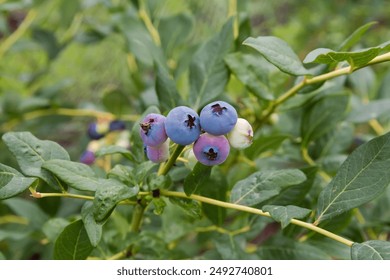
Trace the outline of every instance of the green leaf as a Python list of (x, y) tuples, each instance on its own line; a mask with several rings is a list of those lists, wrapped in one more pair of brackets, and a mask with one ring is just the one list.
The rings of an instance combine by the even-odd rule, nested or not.
[(116, 154), (120, 154), (130, 160), (134, 162), (135, 158), (131, 151), (123, 147), (118, 146), (114, 145), (109, 145), (111, 146), (105, 146), (96, 151), (95, 154), (96, 157), (100, 157), (108, 155)]
[(126, 40), (127, 46), (128, 51), (135, 56), (136, 59), (147, 66), (153, 66), (154, 62), (165, 64), (165, 60), (162, 49), (156, 46), (144, 24), (133, 14), (125, 13), (121, 13), (121, 18), (118, 17), (117, 27), (120, 32)]
[(191, 15), (182, 13), (168, 17), (161, 18), (159, 21), (158, 29), (161, 40), (161, 44), (163, 49), (167, 55), (167, 57), (170, 57), (174, 50), (179, 46), (186, 42), (186, 41), (190, 36), (194, 25), (194, 21)]
[(223, 234), (218, 236), (218, 237), (214, 239), (215, 245), (218, 252), (223, 260), (232, 260), (243, 259), (247, 259), (247, 256), (246, 256), (237, 239), (239, 239), (233, 235)]
[(131, 103), (128, 95), (124, 92), (118, 89), (111, 89), (111, 90), (104, 92), (104, 94), (102, 98), (102, 102), (104, 106), (107, 110), (108, 111), (114, 114), (120, 118), (120, 116), (131, 112)]
[(264, 152), (268, 152), (274, 150), (275, 150), (280, 147), (280, 146), (285, 140), (289, 138), (289, 136), (287, 135), (272, 135), (270, 136), (262, 136), (258, 137), (253, 141), (252, 145), (244, 150), (245, 155), (249, 158), (251, 159), (255, 159), (256, 158)]
[(309, 104), (308, 108), (304, 112), (301, 123), (302, 146), (308, 146), (309, 142), (317, 139), (335, 127), (337, 123), (344, 119), (346, 110), (349, 102), (349, 97), (347, 93), (343, 92), (333, 94), (324, 96), (318, 100), (313, 104)]
[(35, 41), (40, 44), (46, 52), (48, 56), (49, 59), (53, 59), (58, 55), (62, 48), (58, 42), (56, 37), (54, 33), (47, 30), (38, 28), (34, 28), (32, 31), (32, 36)]
[(93, 247), (90, 242), (82, 220), (78, 220), (65, 227), (65, 228), (56, 240), (54, 248), (54, 259), (59, 260), (82, 260), (87, 258), (92, 251)]
[(150, 190), (163, 189), (168, 189), (171, 187), (172, 183), (172, 181), (169, 175), (170, 174), (164, 175), (157, 175), (157, 173), (151, 173), (147, 178), (147, 190), (152, 191)]
[(348, 50), (357, 43), (360, 39), (366, 32), (370, 27), (378, 23), (379, 22), (374, 21), (366, 24), (365, 24), (357, 29), (346, 39), (342, 42), (338, 49), (338, 51), (346, 51)]
[(386, 114), (390, 114), (389, 107), (390, 109), (390, 99), (382, 99), (380, 100), (374, 100), (367, 104), (363, 104), (360, 106), (351, 111), (347, 118), (347, 120), (355, 123), (363, 123), (368, 121), (372, 119), (375, 119), (381, 116)]
[(232, 19), (229, 19), (220, 32), (200, 47), (194, 55), (190, 67), (190, 96), (189, 100), (190, 104), (193, 104), (193, 108), (197, 110), (209, 102), (213, 100), (223, 92), (228, 80), (228, 70), (223, 59), (230, 49), (233, 42), (233, 38)]
[(2, 138), (7, 147), (16, 158), (23, 174), (27, 176), (37, 177), (42, 179), (52, 187), (58, 190), (61, 190), (59, 183), (49, 172), (41, 168), (44, 162), (53, 159), (57, 159), (70, 160), (69, 156), (65, 149), (56, 143), (48, 140), (39, 140), (29, 132), (9, 132), (4, 134)]
[(153, 214), (154, 213), (156, 215), (161, 215), (163, 213), (166, 206), (166, 202), (165, 201), (162, 197), (157, 197), (159, 198), (153, 198), (152, 202), (154, 206)]
[(270, 74), (270, 68), (267, 62), (259, 57), (252, 54), (244, 54), (240, 52), (230, 54), (225, 57), (225, 61), (229, 68), (246, 87), (258, 97), (262, 99), (269, 100), (273, 100), (274, 96), (270, 88), (268, 79)]
[(300, 242), (290, 239), (278, 237), (276, 242), (273, 244), (263, 244), (257, 252), (258, 258), (264, 260), (327, 260), (331, 257), (323, 251), (314, 246), (307, 243)]
[(202, 213), (201, 204), (198, 202), (194, 200), (181, 198), (171, 197), (169, 199), (171, 203), (172, 203), (178, 206), (182, 209), (183, 209), (186, 214), (191, 217), (196, 219), (200, 219), (202, 217)]
[(351, 258), (354, 260), (390, 260), (390, 242), (388, 241), (375, 240), (371, 240), (361, 243), (354, 243), (351, 248)]
[(25, 177), (20, 173), (16, 170), (8, 166), (4, 165), (0, 163), (0, 200), (7, 199), (17, 195), (23, 192), (31, 186), (36, 184), (38, 178), (29, 178)]
[(138, 184), (142, 184), (150, 173), (155, 170), (156, 164), (150, 161), (147, 161), (140, 164), (134, 168), (134, 177), (137, 183)]
[(60, 179), (71, 187), (78, 190), (85, 191), (96, 191), (100, 179), (96, 177), (94, 172), (88, 165), (81, 163), (57, 159), (46, 161), (41, 167), (49, 171), (55, 175)]
[(282, 228), (285, 228), (290, 222), (292, 218), (296, 218), (300, 219), (304, 218), (311, 213), (310, 209), (303, 208), (291, 205), (285, 206), (270, 205), (266, 205), (262, 207), (262, 210), (269, 213), (274, 220), (281, 223)]
[[(212, 169), (211, 175), (208, 180), (203, 183), (200, 194), (203, 196), (221, 201), (227, 201), (228, 183), (225, 174), (222, 172), (220, 167), (217, 166)], [(203, 212), (208, 219), (215, 225), (222, 226), (225, 221), (226, 215), (227, 213), (226, 208), (217, 206), (211, 204), (203, 203), (202, 206)]]
[(40, 230), (45, 222), (49, 219), (48, 215), (42, 210), (41, 210), (37, 204), (31, 201), (17, 197), (15, 197), (2, 201), (2, 204), (6, 205), (16, 214), (27, 219), (29, 224), (33, 229)]
[(118, 165), (115, 165), (113, 169), (112, 169), (108, 172), (107, 177), (110, 178), (115, 179), (125, 184), (126, 185), (137, 185), (138, 182), (136, 180), (133, 173), (133, 167), (126, 165), (116, 164)]
[(102, 229), (103, 225), (98, 223), (95, 221), (93, 213), (94, 209), (93, 202), (89, 201), (87, 201), (83, 206), (81, 210), (81, 214), (83, 223), (88, 236), (90, 242), (93, 247), (96, 247), (100, 241), (102, 236)]
[(269, 170), (256, 172), (247, 178), (236, 183), (232, 189), (230, 201), (233, 203), (249, 206), (253, 206), (273, 197), (279, 194), (282, 189), (294, 185), (301, 183), (306, 180), (305, 174), (301, 171), (297, 169), (286, 169), (284, 170), (274, 170), (276, 171)]
[(266, 204), (281, 205), (283, 206), (288, 205), (298, 205), (305, 199), (306, 195), (311, 189), (315, 181), (318, 168), (316, 167), (308, 167), (306, 168), (302, 168), (301, 171), (304, 172), (307, 178), (304, 182), (291, 186), (280, 191), (278, 195), (265, 202)]
[(175, 82), (166, 69), (160, 65), (156, 64), (156, 83), (155, 85), (156, 93), (158, 97), (160, 106), (162, 110), (167, 112), (181, 103), (181, 98), (178, 92), (176, 87)]
[(129, 187), (118, 181), (114, 179), (104, 179), (106, 180), (101, 180), (96, 191), (95, 196), (93, 202), (93, 214), (96, 222), (100, 223), (104, 223), (111, 214), (114, 209), (119, 202), (123, 200), (128, 199), (137, 195), (139, 190), (138, 187)]
[(358, 147), (347, 159), (342, 165), (333, 179), (321, 192), (318, 199), (317, 210), (317, 223), (331, 218), (363, 204), (373, 199), (381, 194), (390, 183), (390, 132), (382, 136), (377, 137), (366, 143)]
[(197, 193), (203, 185), (208, 179), (211, 173), (212, 166), (208, 166), (204, 165), (199, 162), (197, 162), (192, 171), (190, 174), (188, 174), (184, 181), (184, 191), (186, 194), (188, 196), (194, 193)]
[(69, 221), (63, 218), (52, 218), (46, 222), (43, 226), (41, 231), (45, 234), (49, 241), (54, 242), (58, 237), (64, 229), (65, 227), (69, 225)]
[(253, 48), (261, 54), (267, 60), (278, 68), (282, 71), (288, 74), (298, 76), (311, 74), (304, 66), (298, 57), (286, 42), (279, 38), (271, 36), (260, 36), (256, 38), (250, 37), (245, 40), (243, 44)]
[(365, 49), (348, 52), (339, 52), (324, 48), (315, 50), (307, 55), (303, 63), (314, 63), (331, 64), (345, 61), (349, 63), (353, 68), (357, 68), (361, 67), (365, 65), (370, 61), (381, 53), (386, 52), (390, 50), (390, 40), (378, 46)]

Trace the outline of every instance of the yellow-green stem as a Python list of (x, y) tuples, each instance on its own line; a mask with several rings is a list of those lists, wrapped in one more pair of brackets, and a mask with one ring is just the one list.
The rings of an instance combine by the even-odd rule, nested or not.
[[(184, 193), (180, 192), (161, 190), (159, 194), (169, 197), (175, 197), (191, 199), (201, 202), (218, 206), (230, 209), (234, 209), (236, 210), (254, 214), (271, 218), (270, 214), (261, 210), (246, 206), (225, 202), (205, 197), (198, 195), (192, 195), (188, 196)], [(335, 234), (324, 229), (318, 227), (310, 223), (305, 222), (295, 219), (291, 219), (291, 223), (318, 233), (344, 244), (350, 247), (352, 246), (354, 242)]]
[(157, 175), (166, 175), (172, 167), (181, 153), (185, 147), (186, 146), (178, 145), (177, 145), (169, 159), (168, 162), (162, 164), (159, 169)]
[(229, 0), (228, 17), (234, 17), (233, 22), (233, 35), (234, 39), (237, 39), (239, 34), (239, 27), (237, 11), (237, 0)]
[(0, 60), (6, 52), (20, 39), (30, 26), (36, 17), (37, 16), (37, 12), (33, 9), (31, 10), (30, 10), (25, 18), (16, 31), (11, 34), (11, 35), (4, 40), (0, 46)]
[[(81, 195), (77, 194), (67, 193), (68, 192), (62, 193), (42, 193), (30, 190), (31, 192), (31, 196), (35, 198), (39, 198), (56, 197), (61, 197), (78, 199), (89, 200), (94, 200), (94, 196)], [(134, 201), (126, 200), (122, 200), (124, 201), (119, 202), (119, 204), (134, 205), (137, 203)]]
[(268, 108), (264, 112), (260, 122), (261, 125), (268, 119), (277, 108), (287, 100), (295, 95), (299, 90), (305, 86), (322, 82), (344, 75), (349, 74), (359, 69), (369, 66), (387, 61), (390, 61), (390, 52), (377, 56), (365, 65), (359, 67), (355, 67), (347, 66), (327, 73), (312, 77), (306, 77), (300, 82), (286, 92), (274, 101), (269, 104)]
[(146, 10), (144, 1), (141, 0), (140, 2), (140, 6), (138, 14), (140, 18), (144, 23), (152, 38), (152, 39), (157, 46), (161, 46), (161, 42), (160, 37), (158, 32), (154, 26)]
[(135, 206), (133, 210), (134, 211), (132, 217), (130, 228), (130, 231), (133, 232), (138, 232), (140, 228), (142, 221), (143, 216), (145, 208), (145, 205), (144, 205), (140, 203), (136, 205)]
[(6, 224), (10, 223), (19, 224), (27, 225), (29, 222), (26, 218), (14, 215), (5, 215), (0, 217), (0, 225), (2, 224)]

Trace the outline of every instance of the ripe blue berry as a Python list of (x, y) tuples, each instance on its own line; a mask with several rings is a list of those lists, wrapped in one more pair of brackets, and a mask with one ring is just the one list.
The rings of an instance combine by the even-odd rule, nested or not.
[(208, 133), (215, 135), (223, 135), (228, 133), (232, 130), (236, 123), (238, 118), (236, 110), (229, 104), (223, 101), (217, 101), (211, 103), (207, 105), (201, 110), (200, 117), (200, 122), (202, 129)]
[(103, 138), (108, 131), (108, 125), (105, 123), (97, 123), (93, 122), (95, 123), (91, 123), (88, 128), (87, 133), (90, 139), (97, 140)]
[(165, 129), (165, 124), (166, 117), (159, 114), (151, 113), (146, 116), (140, 124), (140, 135), (145, 145), (150, 146), (158, 146), (165, 142), (167, 138), (167, 135)]
[(88, 165), (92, 165), (95, 161), (95, 156), (94, 152), (87, 150), (85, 151), (84, 151), (82, 155), (80, 157), (80, 162)]
[(197, 140), (201, 132), (200, 127), (199, 117), (197, 113), (192, 109), (188, 107), (184, 106), (180, 106), (173, 109), (168, 113), (165, 125), (166, 132), (169, 138), (175, 143), (182, 145), (188, 145), (192, 143)]
[(211, 166), (223, 163), (226, 159), (230, 151), (229, 143), (225, 136), (221, 135), (217, 136), (205, 133), (200, 135), (199, 139), (194, 143), (193, 150), (194, 154), (198, 161), (205, 165)]
[(122, 130), (126, 129), (126, 125), (123, 121), (119, 120), (114, 120), (110, 122), (109, 127), (109, 131), (113, 131)]
[(164, 143), (158, 146), (153, 146), (155, 147), (150, 146), (146, 146), (146, 154), (149, 160), (155, 163), (160, 163), (166, 161), (169, 157), (170, 153), (169, 152), (169, 139), (167, 139)]

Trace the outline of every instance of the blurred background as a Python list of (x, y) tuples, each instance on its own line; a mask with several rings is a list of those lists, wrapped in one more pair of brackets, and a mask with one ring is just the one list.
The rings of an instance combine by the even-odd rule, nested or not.
[[(233, 1), (210, 0), (206, 1), (190, 0), (186, 1), (168, 0), (129, 1), (123, 0), (14, 0), (0, 0), (0, 119), (2, 131), (12, 129), (33, 131), (39, 137), (55, 140), (68, 148), (75, 158), (80, 152), (84, 138), (87, 119), (52, 116), (15, 123), (10, 126), (4, 123), (31, 111), (52, 107), (88, 108), (122, 114), (139, 114), (148, 106), (155, 103), (154, 84), (154, 72), (152, 62), (153, 50), (149, 51), (144, 47), (151, 38), (137, 14), (136, 7), (141, 4), (160, 33), (168, 64), (176, 80), (179, 91), (183, 94), (187, 93), (188, 64), (197, 46), (218, 31), (229, 15), (229, 5)], [(288, 42), (302, 59), (313, 49), (321, 47), (335, 48), (358, 27), (370, 21), (378, 22), (363, 38), (361, 47), (377, 45), (390, 37), (388, 8), (390, 4), (385, 0), (293, 1), (289, 0), (261, 1), (257, 0), (237, 0), (241, 41), (250, 36), (275, 35)], [(107, 103), (115, 98), (122, 101), (120, 109)], [(5, 159), (1, 152), (0, 159)]]
[[(358, 43), (357, 48), (376, 46), (390, 39), (390, 6), (388, 0), (347, 0), (327, 1), (309, 0), (305, 1), (281, 0), (268, 1), (256, 0), (88, 0), (0, 0), (0, 136), (8, 131), (30, 131), (39, 138), (57, 141), (70, 153), (71, 159), (77, 161), (88, 144), (87, 129), (89, 123), (95, 121), (98, 114), (90, 114), (91, 110), (99, 112), (108, 112), (120, 119), (127, 116), (126, 123), (130, 128), (136, 119), (149, 106), (158, 104), (155, 88), (155, 73), (153, 60), (164, 57), (181, 96), (189, 95), (188, 70), (192, 56), (201, 44), (217, 33), (232, 13), (232, 6), (236, 3), (240, 34), (236, 42), (236, 49), (246, 48), (240, 44), (249, 36), (277, 36), (287, 42), (302, 60), (312, 50), (320, 47), (335, 49), (357, 28), (369, 22), (377, 21)], [(0, 260), (2, 250), (7, 251), (7, 255), (17, 259), (50, 258), (50, 253), (41, 248), (47, 240), (35, 233), (40, 230), (47, 216), (68, 217), (79, 211), (80, 203), (69, 200), (58, 206), (60, 200), (52, 199), (38, 202), (41, 209), (24, 208), (25, 213), (39, 213), (31, 216), (32, 221), (37, 221), (29, 232), (23, 232), (23, 220), (4, 231), (0, 230)], [(375, 75), (368, 69), (354, 80), (355, 90), (377, 93), (388, 67), (379, 64)], [(0, 203), (0, 215), (12, 212), (20, 215), (16, 198), (13, 205), (7, 202)], [(238, 95), (247, 90), (234, 79), (226, 89), (227, 95)], [(16, 164), (2, 142), (0, 142), (0, 161), (12, 166)], [(284, 77), (274, 83), (275, 87), (281, 86), (285, 90), (291, 82)], [(54, 113), (63, 108), (77, 110), (62, 114)], [(158, 39), (150, 30), (151, 23), (159, 33)], [(59, 233), (47, 231), (44, 236), (54, 236)], [(53, 219), (52, 223), (58, 223), (60, 229), (63, 220)], [(114, 219), (113, 223), (120, 225), (123, 221)], [(0, 227), (4, 227), (6, 220), (0, 220)], [(27, 233), (34, 237), (30, 239), (24, 238)], [(247, 114), (243, 108), (239, 114)]]

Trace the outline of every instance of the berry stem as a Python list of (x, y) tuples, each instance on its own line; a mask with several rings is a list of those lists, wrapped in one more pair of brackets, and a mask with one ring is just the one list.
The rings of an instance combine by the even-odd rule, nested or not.
[(133, 210), (134, 211), (132, 217), (130, 228), (130, 231), (133, 232), (138, 232), (140, 228), (141, 225), (144, 212), (144, 211), (146, 207), (142, 201), (136, 205)]
[(177, 145), (169, 159), (166, 163), (162, 163), (162, 164), (159, 169), (157, 175), (166, 175), (172, 167), (181, 153), (185, 147), (186, 146), (181, 145)]
[(390, 52), (377, 56), (370, 61), (365, 65), (357, 67), (348, 66), (333, 70), (327, 73), (321, 74), (320, 75), (311, 77), (307, 76), (300, 82), (287, 91), (275, 100), (269, 104), (268, 108), (266, 108), (260, 120), (259, 125), (260, 126), (264, 124), (272, 114), (276, 111), (277, 107), (284, 103), (288, 99), (296, 95), (299, 90), (307, 85), (309, 85), (327, 81), (328, 80), (344, 75), (350, 74), (359, 69), (376, 64), (388, 61), (390, 61)]
[(3, 41), (0, 46), (0, 60), (6, 52), (24, 35), (33, 22), (37, 16), (38, 15), (36, 10), (35, 9), (31, 9), (26, 16), (23, 21), (15, 32), (14, 32)]
[[(191, 199), (201, 202), (227, 208), (254, 214), (258, 215), (272, 218), (270, 214), (261, 210), (246, 206), (221, 201), (193, 194), (189, 196), (182, 192), (171, 191), (165, 190), (160, 190), (160, 194), (169, 197), (175, 197)], [(354, 244), (354, 242), (319, 227), (311, 223), (309, 223), (299, 220), (295, 219), (291, 219), (291, 223), (296, 225), (313, 231), (317, 233), (321, 234), (330, 238), (346, 245), (350, 247)]]

